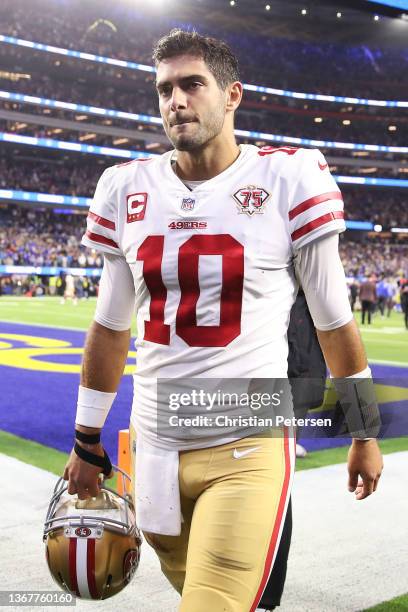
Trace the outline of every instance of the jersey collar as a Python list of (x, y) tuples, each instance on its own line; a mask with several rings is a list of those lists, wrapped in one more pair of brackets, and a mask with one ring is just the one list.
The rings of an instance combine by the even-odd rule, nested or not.
[[(205, 181), (200, 185), (193, 189), (193, 193), (205, 192), (226, 179), (236, 171), (250, 154), (251, 150), (257, 148), (250, 145), (239, 145), (241, 151), (236, 160), (226, 169), (214, 177)], [(166, 176), (170, 181), (178, 190), (183, 189), (187, 194), (192, 192), (175, 173), (172, 167), (172, 160), (173, 162), (177, 151), (173, 150), (164, 154), (164, 167)]]

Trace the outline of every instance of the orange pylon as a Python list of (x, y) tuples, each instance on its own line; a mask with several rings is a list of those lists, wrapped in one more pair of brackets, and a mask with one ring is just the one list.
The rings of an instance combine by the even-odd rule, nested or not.
[[(129, 429), (119, 430), (118, 443), (118, 467), (130, 475), (131, 473), (131, 463), (130, 459), (131, 455), (130, 450), (130, 444)], [(118, 476), (117, 489), (119, 494), (123, 494), (122, 478)]]

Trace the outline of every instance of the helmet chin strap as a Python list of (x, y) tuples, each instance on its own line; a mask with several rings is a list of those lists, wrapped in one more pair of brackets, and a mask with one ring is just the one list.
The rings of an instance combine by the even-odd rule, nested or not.
[(112, 465), (109, 456), (104, 449), (104, 457), (100, 457), (100, 456), (90, 452), (82, 447), (76, 442), (74, 447), (74, 451), (80, 458), (86, 462), (96, 466), (101, 467), (104, 475), (108, 477), (112, 470)]

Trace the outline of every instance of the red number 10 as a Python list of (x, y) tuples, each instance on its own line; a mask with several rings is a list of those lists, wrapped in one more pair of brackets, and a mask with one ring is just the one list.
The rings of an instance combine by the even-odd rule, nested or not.
[[(227, 345), (240, 335), (241, 327), (241, 320), (244, 268), (244, 248), (238, 241), (228, 234), (220, 235), (194, 235), (180, 246), (178, 257), (178, 274), (181, 296), (176, 317), (176, 333), (190, 346), (214, 347)], [(145, 340), (166, 345), (170, 344), (170, 326), (164, 323), (164, 313), (167, 296), (167, 289), (162, 279), (161, 268), (164, 251), (164, 236), (148, 236), (137, 251), (137, 260), (143, 261), (143, 275), (151, 297), (150, 308), (150, 321), (145, 321)], [(199, 255), (222, 255), (222, 282), (220, 306), (220, 322), (219, 326), (197, 325), (196, 305), (200, 294), (199, 277)]]

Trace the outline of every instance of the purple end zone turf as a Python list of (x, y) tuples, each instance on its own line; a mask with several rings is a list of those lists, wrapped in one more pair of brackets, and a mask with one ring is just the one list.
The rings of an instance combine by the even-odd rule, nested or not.
[[(0, 365), (0, 375), (2, 391), (0, 402), (0, 429), (65, 452), (71, 452), (73, 441), (73, 429), (76, 410), (78, 374), (34, 371), (21, 368)], [(132, 401), (133, 385), (131, 376), (123, 376), (118, 394), (103, 431), (103, 442), (112, 459), (116, 462), (118, 430), (128, 428)], [(83, 347), (86, 332), (10, 323), (0, 322), (0, 333), (20, 334), (65, 340), (71, 343), (72, 347)], [(387, 437), (395, 437), (408, 434), (408, 400), (393, 403), (381, 404), (381, 414), (388, 423)], [(372, 365), (373, 376), (382, 384), (389, 384), (400, 387), (408, 387), (408, 378), (406, 368), (388, 366)], [(307, 450), (315, 450), (343, 446), (349, 444), (349, 438), (299, 438)], [(46, 360), (55, 363), (79, 363), (80, 356), (53, 355), (50, 348), (50, 355), (46, 355)], [(23, 341), (12, 340), (13, 348), (28, 347)]]
[[(0, 377), (2, 391), (0, 401), (0, 429), (65, 452), (70, 452), (73, 444), (73, 433), (79, 378), (78, 374), (35, 371), (14, 367), (0, 366)], [(131, 376), (123, 376), (117, 397), (105, 425), (102, 440), (113, 461), (116, 461), (118, 430), (128, 428), (132, 401), (133, 385)], [(71, 343), (73, 347), (84, 347), (85, 332), (1, 322), (0, 333), (20, 334), (65, 340)], [(46, 360), (61, 364), (61, 356), (52, 357), (52, 348)], [(8, 341), (16, 348), (28, 347), (23, 341)], [(80, 356), (74, 360), (68, 354), (65, 363), (79, 363)]]

